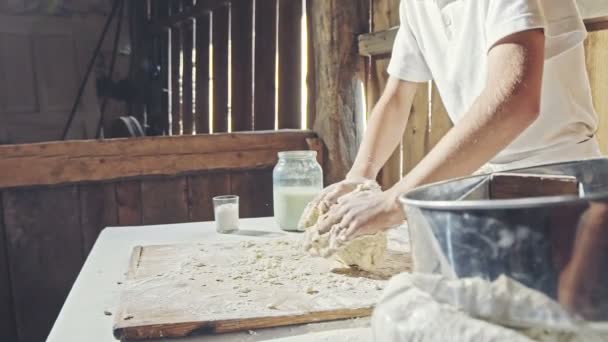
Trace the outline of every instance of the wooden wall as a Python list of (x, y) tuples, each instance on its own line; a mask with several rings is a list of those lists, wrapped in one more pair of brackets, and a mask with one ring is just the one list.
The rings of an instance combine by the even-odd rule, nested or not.
[(272, 197), (272, 169), (276, 161), (276, 153), (283, 150), (314, 149), (322, 153), (322, 144), (312, 132), (300, 131), (250, 133), (92, 141), (78, 141), (21, 145), (0, 146), (0, 253), (0, 341), (23, 342), (44, 341), (69, 291), (98, 235), (104, 227), (161, 224), (213, 220), (212, 197), (225, 194), (240, 195), (240, 217), (272, 216), (273, 212)]

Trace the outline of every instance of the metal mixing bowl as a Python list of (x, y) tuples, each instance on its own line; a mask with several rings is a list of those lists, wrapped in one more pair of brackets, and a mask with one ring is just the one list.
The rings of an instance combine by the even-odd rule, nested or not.
[(500, 199), (492, 199), (490, 188), (494, 174), (467, 177), (433, 184), (414, 189), (400, 198), (408, 218), (415, 272), (442, 274), (449, 277), (480, 277), (491, 281), (504, 274), (559, 301), (565, 307), (591, 321), (608, 320), (608, 159), (602, 158), (575, 162), (553, 164), (508, 171), (522, 175), (566, 175), (576, 177), (578, 194)]

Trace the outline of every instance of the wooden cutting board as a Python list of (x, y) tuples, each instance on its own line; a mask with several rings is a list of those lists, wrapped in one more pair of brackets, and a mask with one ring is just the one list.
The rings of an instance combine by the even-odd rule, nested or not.
[(359, 317), (369, 316), (389, 276), (410, 269), (410, 260), (407, 242), (400, 240), (398, 234), (390, 234), (389, 250), (378, 273), (373, 274), (344, 268), (328, 260), (307, 255), (300, 247), (299, 236), (279, 239), (258, 239), (236, 242), (214, 243), (202, 243), (183, 245), (146, 246), (134, 248), (125, 286), (115, 320), (114, 333), (117, 338), (138, 339), (169, 337), (182, 337), (191, 335), (243, 331), (254, 329)]

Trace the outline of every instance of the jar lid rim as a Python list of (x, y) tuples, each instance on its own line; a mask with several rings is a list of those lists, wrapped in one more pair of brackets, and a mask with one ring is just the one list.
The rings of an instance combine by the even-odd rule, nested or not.
[(293, 151), (286, 151), (278, 152), (278, 157), (282, 159), (284, 158), (287, 159), (299, 159), (312, 158), (316, 157), (317, 153), (316, 151), (312, 150), (295, 150)]

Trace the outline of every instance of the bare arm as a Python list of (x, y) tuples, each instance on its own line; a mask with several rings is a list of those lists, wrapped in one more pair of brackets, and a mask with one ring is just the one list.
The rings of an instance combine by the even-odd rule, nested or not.
[(381, 97), (372, 112), (364, 137), (353, 166), (347, 177), (357, 179), (362, 178), (371, 179), (375, 179), (379, 171), (386, 162), (401, 140), (405, 129), (418, 83), (409, 82), (390, 77)]
[(539, 115), (544, 58), (544, 35), (542, 30), (530, 30), (511, 35), (498, 42), (488, 53), (488, 75), (487, 84), (485, 88), (461, 121), (451, 129), (437, 145), (403, 180), (390, 190), (394, 197), (414, 187), (427, 183), (470, 174), (486, 163), (518, 137), (524, 130), (532, 124)]

